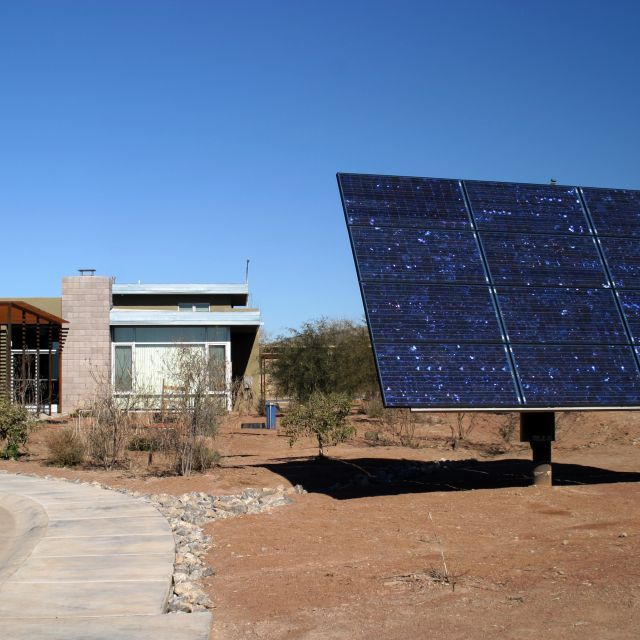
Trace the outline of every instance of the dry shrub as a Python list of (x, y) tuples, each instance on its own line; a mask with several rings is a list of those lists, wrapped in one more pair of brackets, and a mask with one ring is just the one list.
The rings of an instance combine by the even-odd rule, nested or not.
[(450, 424), (450, 428), (452, 436), (452, 448), (456, 449), (461, 441), (467, 441), (471, 433), (475, 428), (477, 415), (461, 412), (456, 414), (455, 415), (455, 422)]
[(513, 413), (509, 413), (504, 416), (504, 418), (499, 427), (499, 435), (506, 444), (510, 445), (514, 435), (519, 425), (519, 414)]
[(207, 445), (206, 441), (199, 439), (194, 443), (193, 455), (192, 470), (199, 472), (204, 472), (213, 468), (219, 464), (221, 457), (220, 453)]
[(417, 423), (415, 414), (408, 409), (388, 409), (384, 411), (382, 418), (383, 426), (383, 430), (389, 434), (393, 440), (403, 446), (415, 446), (415, 432)]
[(363, 405), (364, 412), (368, 418), (375, 419), (380, 418), (383, 416), (385, 409), (382, 400), (379, 395), (375, 395), (367, 400), (364, 400)]
[(48, 463), (57, 466), (75, 466), (81, 464), (84, 459), (86, 448), (82, 438), (70, 426), (65, 428), (51, 432), (46, 439), (46, 446), (48, 450)]

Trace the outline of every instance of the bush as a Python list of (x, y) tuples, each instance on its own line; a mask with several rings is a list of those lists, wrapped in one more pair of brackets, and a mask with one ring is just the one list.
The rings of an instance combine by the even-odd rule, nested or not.
[(127, 450), (132, 451), (157, 451), (162, 448), (162, 443), (160, 438), (152, 435), (135, 435), (128, 441)]
[(0, 398), (0, 444), (4, 445), (0, 451), (0, 458), (11, 459), (17, 459), (20, 454), (20, 447), (27, 443), (29, 431), (32, 423), (28, 412), (23, 405), (10, 403), (4, 398)]
[(390, 434), (393, 440), (398, 442), (403, 446), (415, 446), (416, 415), (409, 409), (385, 409), (382, 418), (384, 430)]
[(382, 400), (377, 394), (364, 401), (363, 406), (364, 411), (367, 416), (372, 419), (382, 418), (385, 410)]
[(221, 457), (219, 452), (211, 448), (203, 440), (199, 440), (194, 444), (193, 455), (192, 470), (199, 472), (204, 472), (215, 467), (219, 464)]
[(347, 395), (338, 393), (324, 394), (317, 392), (311, 395), (307, 402), (294, 404), (283, 419), (282, 423), (291, 446), (300, 436), (315, 436), (318, 443), (320, 457), (324, 456), (324, 447), (330, 445), (336, 445), (348, 439), (354, 435), (355, 431), (354, 427), (347, 424), (346, 419), (350, 412), (351, 402)]
[(85, 446), (80, 436), (74, 432), (72, 428), (67, 427), (51, 432), (46, 439), (46, 445), (49, 452), (48, 460), (49, 464), (60, 466), (75, 466), (83, 462), (85, 454)]

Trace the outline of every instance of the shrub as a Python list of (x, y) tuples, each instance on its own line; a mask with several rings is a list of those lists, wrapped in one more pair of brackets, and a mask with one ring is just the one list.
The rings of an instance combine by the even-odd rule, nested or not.
[(194, 445), (193, 454), (192, 470), (199, 472), (203, 472), (213, 468), (219, 464), (221, 457), (219, 452), (211, 448), (203, 440), (197, 440)]
[(20, 447), (27, 443), (29, 431), (32, 423), (28, 412), (23, 405), (10, 403), (4, 398), (0, 398), (0, 444), (4, 445), (0, 451), (0, 458), (11, 459), (16, 459), (20, 454)]
[(414, 446), (415, 442), (416, 418), (415, 414), (408, 409), (385, 409), (382, 418), (385, 431), (389, 433), (393, 439), (403, 446)]
[(500, 424), (499, 429), (499, 433), (502, 439), (506, 444), (510, 444), (513, 437), (519, 425), (519, 415), (514, 413), (506, 415), (504, 421)]
[(187, 476), (195, 469), (197, 464), (203, 465), (209, 464), (211, 456), (203, 453), (198, 464), (195, 457), (203, 445), (203, 437), (214, 437), (217, 433), (220, 417), (226, 413), (226, 396), (211, 393), (211, 389), (224, 389), (226, 385), (224, 366), (215, 366), (202, 351), (188, 347), (179, 347), (165, 365), (173, 385), (180, 391), (174, 395), (172, 408), (173, 418), (171, 436), (164, 439), (164, 452), (174, 458), (176, 470), (182, 475)]
[(318, 443), (320, 457), (324, 456), (324, 447), (341, 443), (354, 435), (355, 431), (354, 427), (347, 424), (346, 419), (351, 409), (351, 402), (348, 396), (336, 393), (326, 394), (316, 392), (311, 395), (307, 402), (294, 404), (283, 419), (282, 423), (291, 446), (301, 436), (315, 436)]
[(161, 439), (152, 435), (135, 435), (128, 440), (127, 449), (130, 451), (156, 451), (162, 448), (162, 444)]
[(85, 454), (85, 446), (80, 436), (68, 427), (51, 432), (46, 439), (46, 445), (49, 452), (48, 458), (48, 462), (53, 465), (60, 466), (75, 466), (83, 462)]
[(370, 419), (382, 418), (385, 410), (382, 400), (377, 394), (364, 401), (363, 406), (364, 412)]

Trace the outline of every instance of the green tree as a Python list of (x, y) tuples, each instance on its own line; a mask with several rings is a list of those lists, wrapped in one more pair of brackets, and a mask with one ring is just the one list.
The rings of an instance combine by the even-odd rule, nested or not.
[(282, 420), (282, 424), (291, 446), (302, 436), (315, 436), (318, 443), (320, 457), (324, 456), (324, 447), (331, 445), (336, 445), (352, 437), (355, 431), (354, 427), (348, 424), (346, 419), (349, 414), (351, 406), (350, 398), (346, 395), (341, 393), (324, 394), (319, 392), (314, 392), (306, 402), (298, 402), (293, 405)]
[(29, 430), (31, 425), (31, 420), (27, 409), (22, 405), (17, 403), (13, 404), (9, 402), (4, 398), (0, 397), (0, 445), (4, 445), (0, 450), (0, 458), (17, 459), (20, 453), (20, 446), (27, 443)]
[(371, 395), (377, 392), (377, 379), (371, 346), (366, 326), (345, 320), (331, 320), (325, 318), (304, 323), (299, 330), (290, 330), (290, 336), (282, 337), (269, 346), (279, 354), (271, 368), (271, 372), (281, 392), (300, 401), (306, 401), (315, 392), (327, 394), (332, 392), (345, 394), (352, 398), (358, 395)]

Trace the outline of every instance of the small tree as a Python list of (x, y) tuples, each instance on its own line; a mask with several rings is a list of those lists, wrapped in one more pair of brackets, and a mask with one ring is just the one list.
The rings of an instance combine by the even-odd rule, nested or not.
[(29, 431), (32, 422), (26, 408), (21, 404), (12, 404), (5, 397), (0, 397), (0, 444), (4, 445), (0, 451), (0, 457), (7, 459), (17, 459), (20, 454), (20, 446), (27, 443)]
[(294, 404), (283, 419), (282, 423), (291, 446), (302, 436), (315, 436), (317, 440), (319, 449), (319, 457), (324, 457), (324, 447), (343, 442), (354, 435), (355, 431), (354, 427), (347, 424), (346, 419), (351, 409), (351, 401), (347, 395), (338, 393), (325, 394), (318, 392), (312, 394), (306, 402)]
[(204, 438), (216, 436), (220, 418), (226, 411), (226, 363), (210, 359), (205, 351), (197, 347), (177, 346), (165, 364), (172, 388), (176, 390), (172, 397), (171, 413), (173, 422), (172, 437), (165, 440), (165, 450), (174, 456), (176, 470), (182, 475), (188, 476), (194, 468), (206, 468), (200, 462), (203, 449), (206, 445)]

